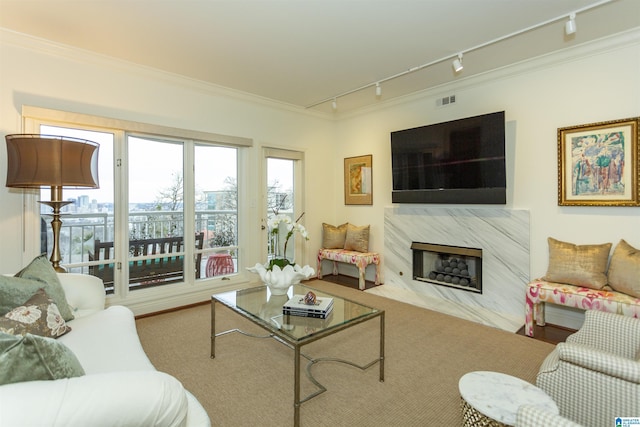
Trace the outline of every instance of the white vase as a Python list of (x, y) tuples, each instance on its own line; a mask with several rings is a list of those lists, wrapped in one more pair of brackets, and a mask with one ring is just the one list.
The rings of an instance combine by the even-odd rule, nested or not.
[(307, 280), (315, 274), (315, 270), (306, 264), (303, 268), (297, 265), (287, 265), (282, 269), (278, 266), (273, 266), (271, 271), (267, 269), (267, 265), (257, 263), (254, 267), (248, 268), (248, 270), (259, 275), (261, 279), (269, 288), (273, 295), (285, 295), (292, 285), (299, 284), (301, 280)]

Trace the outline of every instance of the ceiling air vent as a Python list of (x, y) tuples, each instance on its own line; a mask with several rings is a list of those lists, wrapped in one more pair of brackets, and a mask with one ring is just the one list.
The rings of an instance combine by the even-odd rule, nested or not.
[(456, 102), (456, 96), (454, 95), (450, 95), (436, 100), (436, 106), (440, 107), (452, 104)]

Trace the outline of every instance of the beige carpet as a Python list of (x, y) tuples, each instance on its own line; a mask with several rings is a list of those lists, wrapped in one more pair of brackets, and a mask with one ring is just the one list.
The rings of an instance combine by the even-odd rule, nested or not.
[[(340, 363), (324, 362), (313, 366), (314, 377), (329, 390), (301, 406), (301, 425), (306, 426), (460, 426), (462, 421), (459, 406), (458, 380), (467, 372), (479, 370), (499, 371), (533, 382), (542, 360), (554, 347), (550, 344), (330, 283), (317, 280), (307, 283), (313, 287), (386, 310), (386, 347), (385, 382), (378, 382), (378, 364), (364, 371)], [(272, 339), (256, 339), (233, 333), (216, 339), (216, 359), (210, 359), (210, 308), (209, 304), (141, 319), (136, 322), (143, 347), (156, 368), (176, 376), (201, 402), (209, 414), (214, 426), (272, 426), (293, 425), (293, 351)], [(303, 352), (315, 357), (331, 356), (350, 359), (363, 365), (377, 357), (379, 322), (372, 320), (303, 347)], [(262, 333), (261, 329), (222, 306), (216, 306), (217, 332), (237, 327), (249, 332)], [(315, 390), (303, 372), (303, 396)]]

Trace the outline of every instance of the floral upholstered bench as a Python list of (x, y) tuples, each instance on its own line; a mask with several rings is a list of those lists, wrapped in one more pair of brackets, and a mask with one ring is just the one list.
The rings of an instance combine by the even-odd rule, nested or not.
[(543, 278), (532, 281), (526, 287), (525, 318), (525, 335), (532, 337), (534, 333), (534, 319), (538, 326), (545, 326), (545, 303), (549, 303), (586, 310), (596, 310), (640, 318), (640, 251), (621, 238), (609, 260), (611, 244), (576, 245), (549, 238), (549, 266), (546, 274)]
[(318, 279), (322, 279), (322, 262), (324, 259), (333, 261), (333, 269), (332, 274), (337, 276), (338, 272), (337, 262), (341, 262), (356, 265), (359, 271), (359, 290), (365, 290), (365, 277), (366, 267), (371, 264), (374, 264), (376, 269), (375, 274), (375, 284), (378, 285), (381, 283), (381, 274), (380, 270), (381, 262), (381, 258), (378, 253), (370, 252), (362, 252), (340, 249), (320, 249), (317, 258), (317, 263)]
[(604, 289), (599, 290), (571, 285), (545, 281), (540, 279), (531, 282), (527, 285), (526, 294), (525, 331), (526, 336), (533, 336), (534, 322), (539, 326), (545, 326), (545, 303), (549, 303), (587, 310), (596, 310), (620, 314), (631, 317), (640, 318), (640, 299), (620, 292)]
[(318, 253), (317, 260), (317, 275), (318, 279), (322, 279), (322, 262), (324, 259), (333, 261), (333, 276), (338, 274), (338, 262), (350, 264), (357, 266), (359, 271), (359, 290), (365, 290), (365, 277), (366, 267), (371, 264), (374, 264), (376, 268), (375, 275), (375, 284), (378, 285), (382, 283), (381, 267), (381, 258), (379, 254), (374, 252), (368, 252), (370, 225), (362, 226), (357, 226), (347, 223), (337, 226), (323, 223), (323, 237), (322, 246)]

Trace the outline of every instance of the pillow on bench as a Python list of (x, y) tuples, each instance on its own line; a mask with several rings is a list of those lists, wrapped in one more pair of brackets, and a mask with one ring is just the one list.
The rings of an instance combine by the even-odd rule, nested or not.
[(366, 253), (368, 251), (370, 226), (356, 226), (349, 223), (345, 223), (336, 227), (329, 224), (323, 223), (323, 234), (322, 249), (341, 249)]
[(611, 243), (587, 245), (577, 245), (557, 240), (550, 237), (548, 238), (549, 250), (549, 266), (546, 274), (543, 278), (545, 281), (568, 284), (595, 289), (601, 289), (608, 283), (606, 272)]
[(612, 255), (608, 272), (608, 276), (609, 286), (616, 291), (624, 293), (635, 297), (640, 298), (640, 251), (630, 245), (624, 240), (620, 240)]
[(323, 223), (322, 225), (323, 229), (323, 233), (322, 248), (327, 249), (342, 249), (344, 248), (347, 230), (347, 223), (337, 226), (337, 227), (329, 224)]
[(369, 236), (370, 225), (362, 226), (356, 226), (347, 222), (347, 228), (345, 241), (344, 246), (344, 250), (351, 250), (361, 252), (368, 252)]

